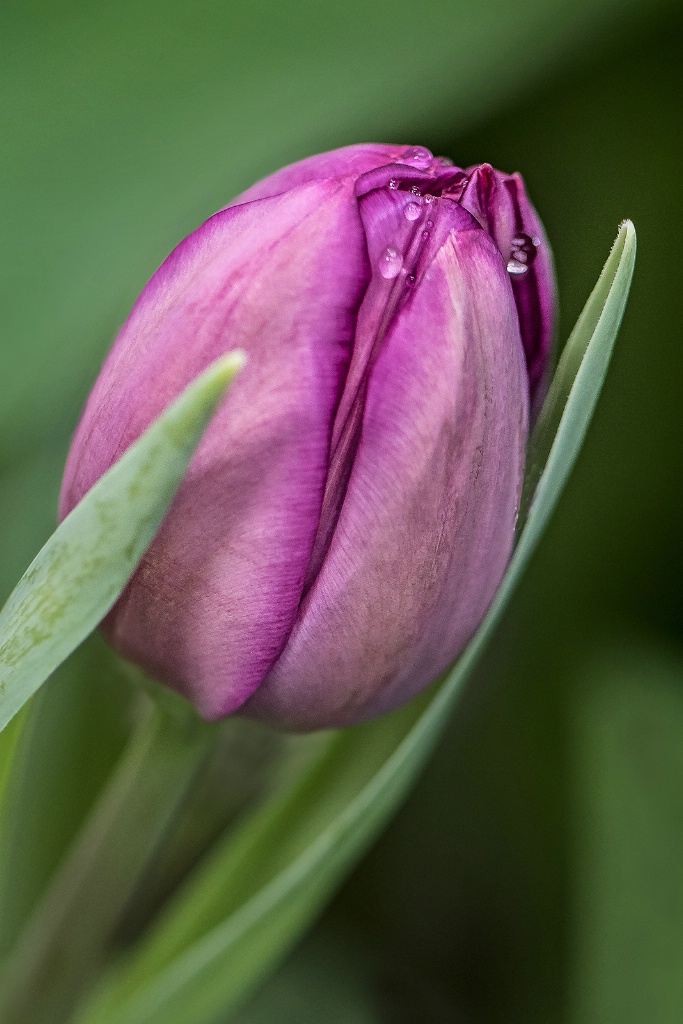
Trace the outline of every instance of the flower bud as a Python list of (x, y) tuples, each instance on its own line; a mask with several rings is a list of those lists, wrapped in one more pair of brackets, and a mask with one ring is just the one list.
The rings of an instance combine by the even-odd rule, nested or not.
[(182, 242), (150, 280), (121, 331), (87, 402), (67, 463), (59, 511), (63, 517), (193, 378), (224, 351), (243, 349), (249, 361), (208, 428), (160, 532), (102, 627), (116, 650), (188, 697), (208, 720), (238, 711), (297, 729), (350, 724), (397, 706), (426, 686), (456, 658), (484, 615), (509, 560), (523, 477), (529, 413), (542, 389), (553, 329), (555, 295), (550, 249), (519, 177), (497, 173), (489, 165), (463, 170), (421, 148), (364, 144), (324, 154), (283, 169), (246, 192)]

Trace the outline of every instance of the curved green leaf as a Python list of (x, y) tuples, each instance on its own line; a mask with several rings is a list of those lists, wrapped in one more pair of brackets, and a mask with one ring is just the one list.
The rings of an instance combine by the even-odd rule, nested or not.
[(5, 725), (65, 658), (93, 630), (111, 608), (153, 538), (184, 475), (188, 463), (222, 395), (244, 361), (242, 353), (232, 353), (215, 362), (165, 412), (90, 491), (52, 535), (19, 582), (0, 613), (0, 730)]
[(24, 716), (18, 716), (13, 720), (11, 728), (6, 729), (0, 736), (0, 834), (2, 834), (5, 814), (5, 801), (7, 789), (24, 724)]
[[(561, 361), (534, 442), (536, 452), (548, 452), (542, 468), (537, 455), (537, 481), (526, 521), (503, 582), (482, 625), (453, 669), (438, 685), (409, 706), (379, 720), (330, 735), (326, 749), (298, 786), (282, 791), (215, 850), (208, 863), (198, 870), (141, 946), (110, 976), (76, 1017), (77, 1024), (209, 1024), (235, 1007), (279, 956), (296, 940), (330, 893), (403, 798), (433, 746), (463, 686), (496, 627), (550, 517), (580, 449), (601, 388), (624, 308), (635, 260), (635, 231), (628, 221), (622, 226), (604, 270), (571, 337), (567, 354)], [(547, 424), (556, 422), (558, 428), (549, 440)]]
[(94, 635), (53, 674), (49, 686), (44, 687), (0, 734), (0, 748), (23, 722), (4, 796), (0, 793), (0, 959), (12, 947), (25, 921), (65, 853), (124, 748), (131, 726), (131, 687), (110, 650)]
[(2, 968), (0, 991), (0, 1019), (20, 1024), (58, 1024), (65, 1019), (80, 993), (100, 966), (122, 912), (140, 876), (191, 785), (213, 741), (216, 731), (202, 723), (185, 702), (178, 699), (180, 714), (171, 701), (158, 700), (147, 709), (80, 834), (25, 925)]
[[(634, 226), (627, 220), (621, 226), (608, 260), (563, 350), (555, 373), (530, 441), (528, 463), (522, 506), (524, 515), (528, 515), (528, 504), (532, 499), (537, 503), (552, 500), (553, 491), (546, 488), (562, 482), (559, 477), (547, 478), (543, 489), (538, 486), (541, 475), (548, 462), (552, 448), (557, 445), (560, 459), (575, 460), (606, 374), (616, 335), (625, 307), (630, 287), (635, 257), (636, 240)], [(572, 389), (576, 392), (571, 407), (566, 406)], [(564, 419), (565, 409), (569, 415)]]

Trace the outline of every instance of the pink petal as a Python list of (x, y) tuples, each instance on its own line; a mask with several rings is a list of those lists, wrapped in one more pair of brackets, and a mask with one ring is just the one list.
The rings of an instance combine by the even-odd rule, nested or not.
[(533, 253), (534, 257), (525, 273), (511, 275), (512, 285), (519, 316), (522, 339), (526, 355), (532, 405), (537, 410), (543, 396), (549, 372), (556, 324), (557, 296), (552, 252), (542, 224), (526, 193), (523, 181), (518, 174), (506, 175), (494, 170), (489, 164), (469, 169), (470, 179), (462, 198), (462, 206), (470, 211), (495, 241), (506, 261), (513, 255), (513, 239), (517, 236), (526, 236), (536, 243)]
[(241, 704), (257, 686), (281, 652), (295, 618), (318, 521), (326, 473), (332, 420), (347, 367), (357, 312), (369, 275), (362, 227), (353, 191), (341, 182), (311, 182), (280, 196), (238, 206), (216, 215), (176, 249), (145, 289), (117, 340), (89, 400), (70, 455), (62, 491), (61, 512), (64, 516), (180, 391), (220, 353), (241, 347), (250, 359), (205, 436), (163, 527), (106, 623), (106, 631), (117, 649), (157, 678), (185, 693), (209, 719), (225, 715)]
[[(505, 264), (494, 243), (457, 204), (442, 200), (434, 223), (437, 251), (417, 261), (418, 278), (375, 352), (363, 407), (362, 427), (338, 520), (323, 563), (304, 600), (289, 642), (264, 683), (245, 706), (245, 712), (296, 728), (348, 725), (401, 704), (427, 685), (452, 662), (479, 624), (497, 588), (510, 554), (523, 475), (528, 413), (528, 388), (516, 308)], [(372, 192), (362, 214), (373, 223), (368, 231), (374, 275), (362, 312), (374, 307), (373, 289), (379, 286), (373, 251), (395, 237), (401, 225), (386, 207), (387, 190), (378, 198)]]
[(252, 186), (230, 203), (234, 205), (279, 194), (291, 188), (316, 180), (344, 177), (355, 178), (373, 168), (395, 162), (406, 149), (406, 146), (379, 144), (361, 144), (344, 147), (309, 157), (281, 169)]

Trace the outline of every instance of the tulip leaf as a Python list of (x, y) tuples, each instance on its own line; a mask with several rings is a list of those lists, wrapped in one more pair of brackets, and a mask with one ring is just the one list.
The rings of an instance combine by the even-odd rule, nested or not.
[(11, 726), (0, 734), (0, 836), (4, 830), (5, 807), (5, 801), (8, 785), (24, 725), (25, 716), (17, 715), (13, 720)]
[(198, 442), (223, 393), (243, 363), (242, 353), (233, 353), (217, 361), (194, 382), (99, 481), (57, 529), (25, 572), (0, 613), (0, 730), (4, 727), (54, 670), (97, 625), (113, 605), (154, 536), (170, 504)]
[(83, 827), (32, 914), (28, 916), (18, 938), (2, 965), (0, 992), (0, 1019), (20, 1024), (57, 1024), (66, 1019), (79, 993), (99, 967), (116, 926), (140, 876), (191, 785), (214, 740), (216, 730), (204, 725), (184, 701), (170, 699), (151, 702)]
[(635, 231), (628, 221), (622, 227), (599, 280), (572, 335), (570, 352), (561, 362), (541, 422), (558, 422), (531, 501), (527, 518), (503, 582), (482, 625), (452, 670), (433, 688), (404, 709), (361, 726), (330, 734), (323, 752), (296, 786), (282, 789), (214, 849), (207, 862), (197, 869), (132, 955), (115, 967), (76, 1015), (75, 1024), (210, 1024), (234, 1009), (298, 937), (407, 792), (436, 741), (463, 686), (492, 635), (530, 559), (576, 459), (598, 397), (624, 309), (635, 258)]
[(53, 675), (48, 686), (44, 686), (0, 734), (0, 752), (21, 723), (4, 798), (0, 791), (0, 960), (13, 945), (23, 925), (71, 843), (126, 745), (131, 725), (131, 686), (112, 652), (96, 635), (84, 643)]
[[(522, 504), (523, 516), (528, 514), (528, 504), (533, 499), (538, 501), (538, 483), (554, 444), (559, 444), (571, 459), (575, 459), (584, 436), (573, 419), (563, 425), (560, 438), (560, 426), (571, 390), (576, 386), (584, 400), (573, 404), (574, 416), (582, 422), (591, 416), (607, 370), (616, 334), (613, 330), (614, 322), (620, 323), (630, 287), (635, 251), (635, 232), (632, 224), (627, 221), (622, 225), (609, 259), (563, 350), (549, 390), (530, 440), (528, 463)], [(592, 343), (590, 356), (582, 367), (589, 346), (596, 335), (613, 339), (599, 344)], [(624, 259), (631, 268), (630, 274), (623, 271)], [(627, 255), (621, 260), (622, 249), (626, 251)]]

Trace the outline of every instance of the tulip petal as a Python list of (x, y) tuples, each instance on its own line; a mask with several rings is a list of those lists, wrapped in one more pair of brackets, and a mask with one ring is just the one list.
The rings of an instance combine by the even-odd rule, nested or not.
[(323, 564), (304, 600), (289, 642), (267, 679), (245, 706), (244, 711), (297, 729), (349, 724), (399, 705), (422, 689), (450, 664), (474, 631), (492, 599), (510, 555), (522, 481), (528, 417), (528, 384), (512, 287), (498, 248), (464, 211), (452, 204), (469, 226), (451, 229), (384, 337), (368, 380), (361, 434), (337, 524)]
[(300, 186), (281, 196), (237, 206), (215, 216), (177, 248), (148, 285), (119, 336), (89, 400), (70, 455), (62, 491), (61, 512), (64, 516), (142, 431), (203, 368), (224, 351), (239, 347), (248, 354), (248, 365), (209, 428), (161, 530), (132, 581), (104, 625), (116, 648), (156, 677), (188, 695), (208, 719), (223, 716), (242, 703), (262, 679), (283, 648), (295, 618), (318, 521), (326, 474), (332, 421), (347, 368), (357, 312), (369, 275), (362, 227), (355, 198), (344, 183), (326, 181)]
[[(452, 203), (445, 203), (443, 213), (451, 216), (436, 217), (437, 229), (433, 230), (434, 223), (426, 206), (417, 220), (409, 221), (404, 214), (406, 207), (415, 197), (387, 186), (394, 174), (399, 173), (397, 165), (389, 165), (364, 174), (356, 184), (365, 232), (369, 259), (373, 273), (360, 309), (349, 369), (334, 422), (330, 455), (330, 466), (316, 542), (306, 578), (307, 589), (319, 571), (327, 552), (344, 498), (362, 426), (368, 381), (380, 348), (395, 316), (410, 294), (410, 286), (420, 280), (423, 266), (428, 262), (445, 238), (454, 217), (470, 222), (471, 218)], [(427, 221), (433, 229), (424, 230)]]
[(378, 144), (361, 144), (344, 147), (312, 156), (285, 167), (253, 185), (230, 204), (237, 205), (245, 202), (277, 195), (292, 188), (312, 181), (333, 178), (353, 177), (354, 179), (373, 168), (395, 162), (405, 150), (405, 146)]
[(529, 200), (520, 175), (514, 174), (507, 179), (506, 186), (513, 196), (518, 226), (526, 233), (539, 240), (537, 255), (527, 274), (513, 281), (513, 289), (517, 305), (527, 359), (533, 409), (538, 412), (552, 372), (552, 351), (555, 339), (558, 302), (556, 281), (552, 251), (541, 220)]
[(521, 235), (535, 241), (534, 258), (524, 273), (512, 275), (511, 280), (519, 317), (522, 339), (526, 355), (532, 409), (537, 410), (542, 400), (550, 369), (550, 358), (556, 325), (557, 296), (552, 252), (541, 221), (527, 196), (522, 178), (518, 174), (508, 175), (495, 171), (488, 163), (467, 170), (470, 177), (461, 201), (464, 208), (470, 211), (495, 241), (506, 261), (514, 254), (513, 237)]

